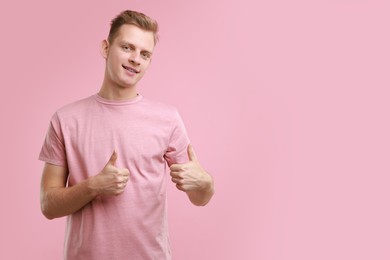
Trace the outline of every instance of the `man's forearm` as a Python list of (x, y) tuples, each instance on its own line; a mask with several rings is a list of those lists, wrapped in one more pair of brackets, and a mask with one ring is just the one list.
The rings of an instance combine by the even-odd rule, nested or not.
[(46, 163), (43, 172), (41, 184), (41, 208), (44, 215), (49, 219), (51, 219), (66, 216), (75, 213), (99, 195), (118, 195), (123, 193), (130, 175), (129, 170), (124, 168), (122, 169), (115, 167), (115, 163), (117, 156), (115, 150), (107, 163), (100, 173), (76, 184), (76, 185), (70, 187), (66, 187), (66, 182), (68, 175), (67, 169), (65, 167), (57, 166), (52, 164)]
[(89, 187), (89, 180), (85, 180), (71, 187), (54, 187), (48, 188), (44, 191), (41, 192), (41, 205), (43, 214), (49, 219), (59, 218), (65, 216), (72, 214), (76, 212), (87, 204), (96, 197), (97, 194)]

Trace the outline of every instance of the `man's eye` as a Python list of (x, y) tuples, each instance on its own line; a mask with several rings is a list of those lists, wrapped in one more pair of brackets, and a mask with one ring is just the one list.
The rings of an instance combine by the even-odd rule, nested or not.
[(150, 58), (150, 54), (146, 53), (144, 53), (143, 52), (142, 57), (146, 59)]
[(122, 46), (122, 49), (126, 51), (128, 51), (132, 49), (128, 46)]

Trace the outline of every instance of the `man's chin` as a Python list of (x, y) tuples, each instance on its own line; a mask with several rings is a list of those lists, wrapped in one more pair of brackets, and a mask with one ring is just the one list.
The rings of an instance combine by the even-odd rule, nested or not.
[(121, 82), (121, 84), (118, 84), (121, 88), (126, 89), (131, 89), (136, 87), (136, 83), (138, 82)]

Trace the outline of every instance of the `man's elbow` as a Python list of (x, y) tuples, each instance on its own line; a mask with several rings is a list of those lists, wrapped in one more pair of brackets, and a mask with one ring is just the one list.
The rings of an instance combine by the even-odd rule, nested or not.
[(55, 218), (55, 217), (50, 211), (45, 209), (41, 207), (41, 211), (44, 216), (49, 220), (51, 220)]
[(42, 214), (48, 219), (51, 220), (58, 217), (58, 216), (55, 215), (51, 207), (49, 202), (44, 194), (41, 194), (41, 198), (40, 202), (41, 210)]
[(43, 212), (43, 215), (47, 218), (45, 219), (52, 220), (56, 218), (54, 216), (47, 213)]
[(41, 202), (41, 211), (42, 213), (47, 219), (51, 220), (55, 218), (55, 216), (51, 211), (47, 205), (43, 202)]

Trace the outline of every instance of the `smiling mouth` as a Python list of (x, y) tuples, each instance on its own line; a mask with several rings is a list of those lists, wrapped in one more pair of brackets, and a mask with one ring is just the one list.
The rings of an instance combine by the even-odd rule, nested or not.
[(134, 69), (133, 68), (122, 65), (123, 68), (133, 73), (140, 73)]

